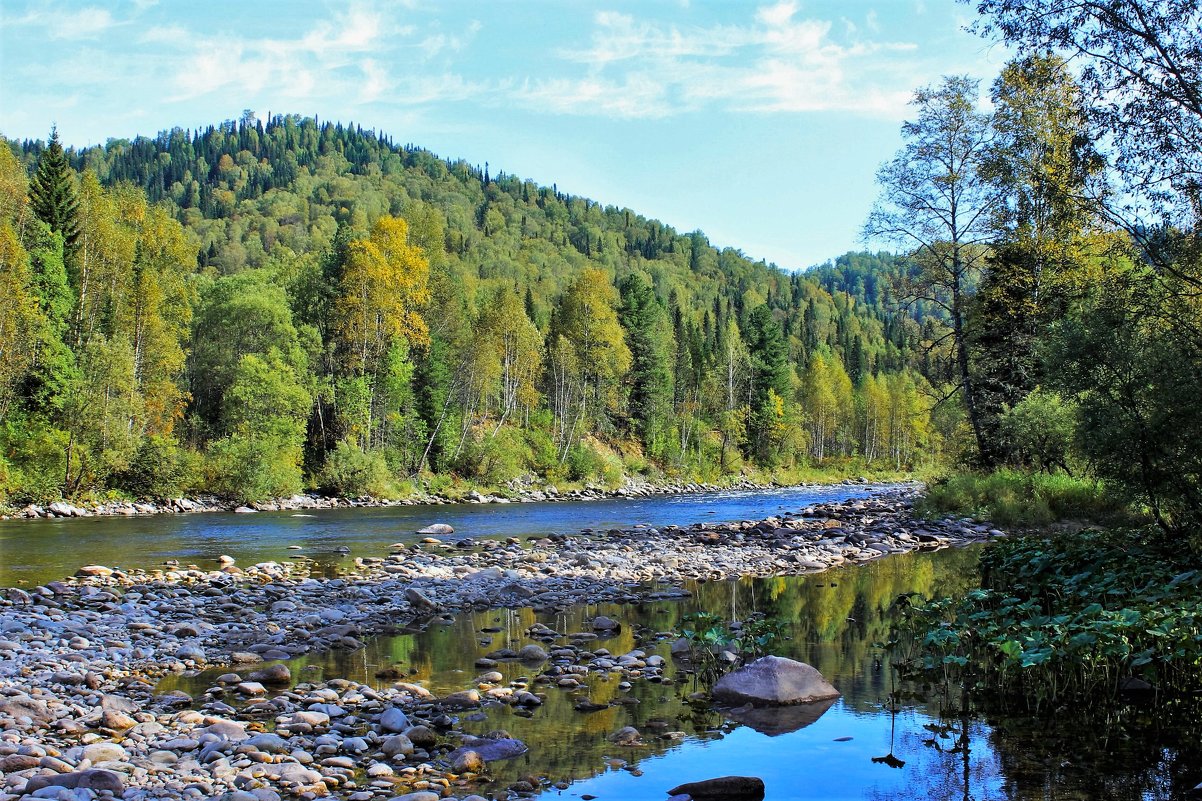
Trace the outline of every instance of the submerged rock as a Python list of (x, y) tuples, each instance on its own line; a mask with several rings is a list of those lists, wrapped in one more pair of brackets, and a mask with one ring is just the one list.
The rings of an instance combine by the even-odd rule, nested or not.
[(498, 761), (512, 758), (525, 753), (528, 749), (525, 743), (520, 740), (512, 738), (478, 738), (469, 736), (464, 738), (464, 745), (447, 754), (447, 759), (454, 762), (467, 752), (473, 752), (486, 762)]
[(765, 797), (765, 786), (763, 781), (756, 777), (728, 776), (683, 784), (668, 791), (671, 796), (684, 795), (696, 801), (757, 801)]
[(800, 704), (836, 698), (842, 695), (816, 669), (807, 664), (790, 659), (774, 656), (765, 656), (724, 676), (715, 684), (711, 694), (715, 702), (731, 704), (750, 704), (761, 706)]

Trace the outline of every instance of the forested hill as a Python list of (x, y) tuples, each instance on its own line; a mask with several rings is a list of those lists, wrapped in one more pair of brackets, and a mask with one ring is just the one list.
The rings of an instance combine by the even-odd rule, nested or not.
[[(937, 445), (917, 368), (924, 336), (921, 314), (894, 314), (885, 285), (905, 265), (890, 255), (851, 254), (810, 273), (792, 274), (643, 216), (429, 152), (356, 127), (285, 115), (263, 123), (250, 116), (199, 131), (173, 131), (66, 153), (54, 143), (14, 142), (0, 156), (8, 198), (0, 220), (15, 241), (5, 255), (8, 280), (38, 301), (40, 317), (8, 326), (23, 345), (0, 351), (0, 412), (5, 417), (0, 486), (14, 500), (113, 487), (136, 495), (205, 488), (250, 498), (314, 486), (341, 492), (389, 492), (409, 476), (455, 474), (494, 485), (532, 474), (553, 480), (615, 481), (626, 471), (709, 477), (758, 468), (781, 470), (838, 459), (907, 468)], [(120, 398), (97, 420), (68, 410), (99, 399)]]

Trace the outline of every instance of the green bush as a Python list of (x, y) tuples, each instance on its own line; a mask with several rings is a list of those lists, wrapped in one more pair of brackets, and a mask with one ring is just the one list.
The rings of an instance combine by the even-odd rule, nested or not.
[(487, 485), (499, 485), (517, 478), (524, 474), (530, 459), (529, 449), (520, 431), (509, 427), (501, 427), (494, 436), (491, 432), (478, 431), (469, 435), (456, 462), (456, 468), (461, 475)]
[(529, 468), (537, 474), (547, 477), (552, 475), (559, 465), (559, 457), (558, 450), (548, 430), (534, 427), (522, 430), (529, 456)]
[[(7, 436), (10, 443), (9, 498), (15, 503), (47, 503), (60, 499), (64, 483), (68, 437), (67, 433), (58, 429), (39, 426)], [(77, 469), (78, 462), (73, 458), (73, 469)]]
[(299, 492), (302, 487), (302, 475), (300, 465), (300, 447), (290, 438), (267, 435), (255, 436), (236, 433), (210, 444), (207, 454), (206, 465), (207, 483), (212, 492), (237, 502), (250, 502), (290, 496)]
[(587, 483), (599, 482), (610, 488), (615, 488), (621, 485), (625, 473), (621, 459), (612, 453), (604, 453), (585, 441), (571, 448), (567, 459), (568, 477), (572, 480)]
[(366, 495), (378, 498), (396, 498), (401, 494), (387, 463), (384, 454), (378, 451), (366, 452), (346, 440), (338, 443), (334, 450), (329, 453), (318, 477), (318, 484), (323, 490), (342, 497), (356, 497)]
[(182, 448), (171, 439), (158, 436), (149, 436), (139, 446), (129, 466), (113, 477), (114, 486), (138, 498), (167, 498), (178, 497), (195, 491), (203, 485), (203, 459), (199, 454)]

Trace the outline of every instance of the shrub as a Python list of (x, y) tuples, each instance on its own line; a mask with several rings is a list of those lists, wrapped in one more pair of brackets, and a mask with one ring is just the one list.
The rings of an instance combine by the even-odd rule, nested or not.
[[(63, 489), (66, 461), (67, 433), (58, 429), (38, 426), (6, 437), (10, 441), (9, 496), (14, 503), (48, 503), (60, 498)], [(78, 463), (73, 456), (73, 469), (78, 469)]]
[(159, 436), (149, 436), (141, 443), (127, 468), (114, 476), (114, 486), (139, 498), (164, 498), (177, 497), (199, 489), (203, 482), (203, 459), (199, 454), (182, 448), (171, 439)]
[(1095, 479), (1069, 476), (1064, 474), (1046, 475), (1006, 469), (987, 474), (969, 473), (956, 474), (931, 483), (920, 505), (920, 511), (929, 514), (961, 514), (989, 520), (1001, 525), (1039, 526), (1066, 519), (1106, 520), (1124, 513), (1124, 504), (1108, 493), (1103, 483)]
[(343, 440), (329, 453), (318, 477), (318, 484), (325, 491), (344, 497), (354, 497), (367, 495), (379, 498), (399, 497), (400, 493), (383, 453), (376, 451), (366, 452), (351, 442)]
[(479, 430), (470, 434), (455, 465), (460, 474), (486, 484), (497, 485), (513, 480), (524, 474), (530, 456), (528, 447), (520, 431), (507, 427), (503, 427), (494, 435)]
[(236, 433), (211, 444), (207, 452), (206, 469), (208, 487), (215, 493), (237, 502), (250, 502), (288, 496), (298, 493), (302, 487), (302, 477), (300, 465), (300, 447), (290, 438), (267, 435), (257, 436)]

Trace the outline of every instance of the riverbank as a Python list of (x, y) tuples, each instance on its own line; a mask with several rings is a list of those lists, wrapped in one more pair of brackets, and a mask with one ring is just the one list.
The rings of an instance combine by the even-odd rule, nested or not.
[[(913, 516), (913, 489), (843, 503), (817, 504), (787, 515), (723, 525), (616, 529), (537, 539), (446, 543), (434, 539), (398, 548), (389, 557), (357, 558), (336, 578), (315, 575), (306, 559), (209, 570), (169, 569), (124, 572), (93, 564), (72, 578), (26, 590), (9, 589), (0, 609), (0, 801), (7, 801), (46, 782), (74, 784), (131, 799), (225, 797), (233, 801), (327, 795), (362, 801), (423, 791), (470, 798), (472, 775), (483, 767), (461, 760), (458, 715), (485, 702), (536, 708), (543, 693), (570, 687), (591, 671), (631, 681), (663, 681), (663, 664), (638, 651), (620, 655), (587, 650), (591, 639), (623, 621), (594, 618), (588, 631), (566, 633), (532, 628), (519, 651), (493, 654), (497, 660), (525, 658), (532, 679), (497, 685), (487, 663), (460, 691), (439, 699), (404, 681), (381, 690), (340, 680), (291, 687), (293, 678), (260, 663), (338, 648), (355, 649), (369, 636), (427, 623), (470, 609), (509, 608), (562, 609), (571, 605), (686, 597), (681, 580), (802, 574), (914, 550), (930, 550), (998, 537), (1003, 532), (961, 519), (926, 522)], [(205, 696), (155, 695), (154, 682), (164, 674), (229, 664), (225, 681)], [(474, 744), (476, 750), (517, 746)]]
[[(609, 498), (630, 498), (677, 495), (718, 491), (767, 489), (788, 486), (827, 486), (821, 483), (779, 484), (774, 482), (760, 483), (742, 476), (728, 482), (717, 484), (691, 482), (661, 483), (628, 479), (622, 486), (612, 489), (596, 486), (560, 490), (555, 486), (534, 487), (519, 485), (492, 492), (471, 489), (458, 496), (420, 492), (406, 498), (390, 499), (368, 497), (348, 498), (315, 494), (303, 494), (246, 505), (212, 496), (158, 500), (129, 501), (125, 500), (76, 504), (63, 500), (44, 505), (32, 504), (6, 511), (0, 506), (0, 520), (21, 519), (61, 519), (95, 517), (131, 517), (167, 514), (185, 514), (209, 512), (243, 513), (291, 511), (301, 512), (318, 510), (454, 504), (494, 504), (599, 500)], [(865, 485), (871, 483), (866, 478), (840, 478), (828, 484)]]

